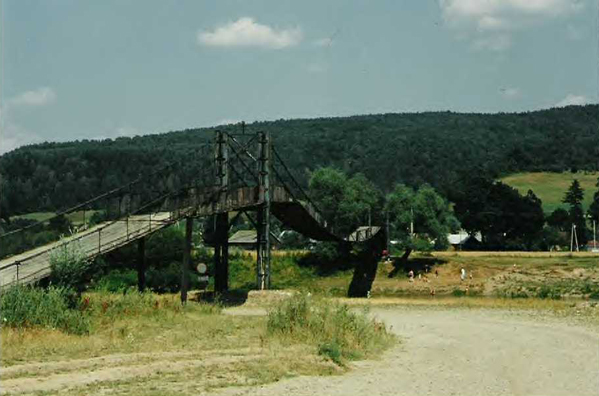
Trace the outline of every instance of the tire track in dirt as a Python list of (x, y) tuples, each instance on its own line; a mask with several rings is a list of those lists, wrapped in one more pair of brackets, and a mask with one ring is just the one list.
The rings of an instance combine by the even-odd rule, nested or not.
[[(223, 350), (200, 354), (191, 352), (179, 351), (160, 353), (146, 353), (118, 354), (86, 359), (77, 359), (62, 361), (42, 363), (33, 363), (9, 367), (1, 370), (2, 386), (0, 390), (1, 395), (72, 389), (102, 382), (120, 381), (148, 377), (158, 374), (170, 373), (195, 368), (230, 364), (259, 358), (263, 356), (255, 351), (249, 356), (251, 349)], [(13, 376), (33, 373), (34, 376), (11, 378), (6, 379), (5, 375), (9, 374)], [(55, 373), (64, 370), (68, 372)]]

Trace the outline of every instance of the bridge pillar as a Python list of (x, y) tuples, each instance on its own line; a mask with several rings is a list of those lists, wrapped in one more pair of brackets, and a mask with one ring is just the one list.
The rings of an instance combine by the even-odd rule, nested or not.
[[(215, 292), (220, 293), (224, 292), (228, 290), (228, 233), (229, 227), (228, 212), (216, 214), (215, 224), (214, 255), (214, 262)], [(225, 202), (228, 194), (229, 182), (229, 136), (225, 133), (218, 131), (216, 137), (217, 144), (215, 157), (217, 173), (217, 184), (220, 188), (219, 195), (219, 201)]]
[(193, 224), (193, 217), (186, 217), (186, 228), (184, 245), (183, 258), (181, 270), (181, 301), (184, 305), (187, 301), (187, 294), (189, 286), (189, 269), (191, 265), (191, 250), (192, 246)]
[(219, 293), (224, 292), (228, 290), (228, 233), (229, 225), (227, 212), (223, 213), (216, 214), (215, 245), (215, 249), (214, 253), (215, 261), (215, 291)]
[(141, 293), (145, 290), (146, 286), (146, 279), (145, 275), (146, 270), (145, 253), (145, 237), (138, 240), (138, 248), (137, 267), (138, 289)]
[(262, 200), (262, 204), (258, 209), (257, 246), (257, 279), (258, 289), (262, 290), (270, 288), (270, 270), (271, 260), (270, 227), (271, 195), (270, 187), (271, 159), (271, 147), (270, 134), (262, 132), (259, 135), (259, 158), (258, 158), (260, 191), (263, 195)]
[(385, 250), (387, 238), (386, 232), (380, 232), (364, 243), (361, 248), (361, 252), (358, 256), (358, 261), (348, 291), (348, 297), (368, 297), (370, 291), (376, 276), (379, 261), (381, 260), (383, 248)]

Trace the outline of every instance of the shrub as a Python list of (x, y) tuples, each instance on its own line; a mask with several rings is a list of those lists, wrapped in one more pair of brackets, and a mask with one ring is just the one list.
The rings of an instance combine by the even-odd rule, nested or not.
[(558, 289), (549, 287), (550, 286), (543, 285), (538, 289), (537, 293), (537, 297), (542, 299), (546, 299), (548, 298), (556, 300), (561, 298), (561, 294), (559, 290)]
[(98, 280), (94, 289), (96, 290), (110, 292), (122, 292), (130, 288), (137, 286), (137, 272), (133, 270), (127, 269), (122, 270), (114, 270), (105, 275)]
[(267, 334), (272, 337), (277, 337), (283, 341), (298, 341), (316, 345), (318, 353), (341, 365), (346, 361), (372, 354), (382, 349), (391, 342), (393, 337), (388, 333), (384, 325), (368, 318), (366, 314), (361, 314), (350, 311), (347, 306), (313, 299), (306, 295), (300, 294), (285, 301), (269, 312), (267, 323)]
[[(147, 271), (146, 283), (148, 288), (159, 293), (172, 293), (180, 291), (181, 281), (181, 262), (171, 262), (168, 266), (161, 268), (149, 268)], [(200, 283), (196, 272), (193, 268), (189, 268), (189, 289), (196, 289), (200, 288)]]
[(318, 352), (319, 355), (328, 357), (330, 360), (339, 365), (343, 365), (344, 363), (343, 358), (343, 354), (342, 349), (337, 340), (333, 340), (330, 342), (326, 342), (320, 345)]
[(62, 287), (51, 287), (44, 289), (27, 286), (16, 285), (7, 289), (0, 294), (0, 309), (3, 325), (17, 328), (40, 327), (57, 329), (76, 334), (87, 334), (90, 330), (90, 322), (79, 309), (79, 302), (72, 290)]
[(63, 244), (52, 251), (50, 255), (50, 265), (51, 271), (50, 280), (52, 284), (59, 286), (73, 289), (80, 293), (82, 291), (87, 280), (88, 273), (91, 268), (90, 262), (86, 257), (78, 241), (71, 241), (73, 242)]

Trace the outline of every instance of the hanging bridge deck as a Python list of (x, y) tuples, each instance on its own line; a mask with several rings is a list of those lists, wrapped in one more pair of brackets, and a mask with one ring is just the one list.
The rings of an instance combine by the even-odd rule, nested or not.
[[(229, 191), (219, 192), (213, 188), (196, 191), (191, 190), (183, 200), (167, 199), (163, 204), (161, 210), (150, 214), (138, 214), (99, 224), (76, 233), (61, 240), (0, 260), (0, 288), (16, 283), (33, 283), (50, 275), (50, 258), (61, 245), (77, 244), (77, 248), (88, 259), (107, 253), (153, 233), (174, 223), (187, 216), (200, 217), (220, 213), (243, 210), (252, 210), (264, 203), (264, 189), (257, 187), (245, 187)], [(344, 241), (344, 239), (334, 235), (310, 204), (296, 200), (285, 188), (277, 186), (271, 189), (271, 209), (273, 214), (286, 226), (312, 239), (323, 241)], [(355, 238), (350, 242), (361, 242), (372, 236), (368, 234), (368, 238)]]

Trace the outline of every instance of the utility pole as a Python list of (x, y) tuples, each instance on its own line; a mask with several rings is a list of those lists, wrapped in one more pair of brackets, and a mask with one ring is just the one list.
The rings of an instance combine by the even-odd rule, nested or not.
[(574, 224), (572, 224), (571, 235), (571, 247), (570, 251), (573, 252), (574, 244), (575, 244), (577, 253), (579, 250), (579, 248), (577, 236), (576, 225)]
[(410, 238), (413, 239), (414, 231), (414, 219), (413, 208), (411, 208), (411, 213), (410, 230)]
[(390, 234), (389, 217), (389, 213), (390, 212), (386, 211), (386, 249), (388, 253), (389, 255), (390, 253)]

